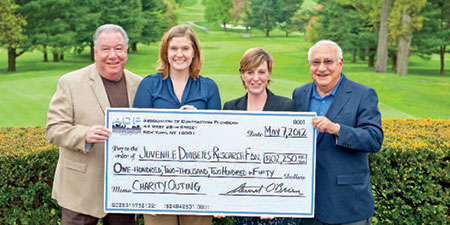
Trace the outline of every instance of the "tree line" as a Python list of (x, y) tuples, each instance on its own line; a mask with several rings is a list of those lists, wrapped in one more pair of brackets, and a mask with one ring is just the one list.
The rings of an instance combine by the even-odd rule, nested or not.
[(158, 41), (164, 32), (170, 27), (176, 24), (177, 20), (174, 9), (180, 4), (181, 0), (52, 0), (0, 0), (0, 47), (5, 47), (8, 52), (8, 71), (16, 71), (16, 58), (28, 51), (38, 50), (43, 53), (43, 61), (48, 62), (50, 53), (53, 57), (53, 62), (64, 60), (64, 51), (73, 50), (80, 54), (86, 47), (90, 48), (91, 60), (95, 57), (93, 51), (94, 45), (92, 40), (93, 34), (97, 27), (103, 24), (118, 24), (126, 30), (129, 36), (129, 50), (137, 51), (137, 43), (149, 44)]
[(249, 28), (261, 30), (269, 37), (272, 30), (277, 29), (284, 31), (287, 37), (289, 32), (297, 31), (305, 33), (305, 39), (310, 42), (315, 42), (322, 39), (330, 39), (337, 42), (344, 50), (351, 53), (352, 57), (351, 61), (356, 62), (357, 58), (364, 60), (368, 57), (368, 67), (375, 67), (375, 71), (385, 73), (389, 57), (394, 71), (401, 76), (408, 76), (408, 59), (410, 54), (414, 53), (424, 58), (430, 58), (432, 54), (440, 54), (440, 74), (444, 73), (446, 46), (450, 44), (450, 2), (446, 0), (314, 0), (316, 7), (309, 9), (302, 6), (303, 0), (202, 0), (205, 7), (205, 17), (208, 21), (222, 24), (226, 31), (226, 24), (241, 24)]
[[(376, 72), (386, 72), (389, 57), (393, 69), (397, 74), (406, 76), (408, 71), (408, 59), (410, 54), (414, 53), (424, 58), (430, 58), (432, 54), (439, 54), (440, 64), (440, 73), (444, 73), (445, 54), (450, 41), (450, 2), (446, 0), (314, 0), (316, 7), (308, 8), (302, 6), (304, 0), (203, 0), (202, 3), (205, 7), (205, 18), (209, 21), (221, 24), (226, 32), (227, 23), (244, 25), (247, 29), (260, 29), (268, 38), (274, 29), (282, 30), (287, 36), (294, 31), (304, 32), (306, 40), (312, 42), (322, 39), (331, 39), (340, 44), (344, 50), (352, 54), (351, 62), (356, 62), (357, 58), (368, 61), (368, 67), (375, 67)], [(44, 61), (48, 61), (48, 54), (53, 55), (53, 61), (64, 60), (64, 51), (73, 50), (79, 53), (89, 46), (91, 50), (91, 56), (93, 60), (93, 51), (92, 34), (99, 25), (107, 23), (120, 24), (129, 34), (131, 51), (137, 51), (137, 43), (149, 44), (159, 40), (164, 31), (176, 24), (175, 9), (183, 0), (11, 0), (0, 0), (0, 47), (5, 47), (8, 51), (8, 71), (15, 71), (16, 59), (26, 51), (38, 50), (42, 52)]]

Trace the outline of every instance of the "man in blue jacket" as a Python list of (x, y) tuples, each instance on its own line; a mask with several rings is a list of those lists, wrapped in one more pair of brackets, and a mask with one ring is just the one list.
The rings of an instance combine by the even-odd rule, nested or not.
[(310, 72), (313, 82), (304, 85), (295, 89), (293, 95), (297, 111), (305, 111), (316, 112), (317, 116), (313, 120), (313, 126), (318, 130), (317, 145), (315, 211), (315, 218), (302, 220), (301, 225), (318, 224), (346, 224), (357, 225), (370, 224), (374, 213), (374, 203), (369, 174), (368, 153), (380, 151), (383, 139), (383, 133), (381, 125), (381, 115), (378, 108), (378, 98), (375, 90), (359, 83), (347, 79), (342, 72), (343, 62), (342, 50), (335, 42), (327, 40), (321, 40), (309, 49), (308, 57)]

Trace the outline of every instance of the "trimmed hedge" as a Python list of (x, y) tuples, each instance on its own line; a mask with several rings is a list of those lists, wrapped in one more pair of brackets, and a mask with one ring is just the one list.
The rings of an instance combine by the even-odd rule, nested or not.
[(56, 146), (49, 145), (45, 138), (43, 128), (0, 128), (0, 161), (1, 171), (0, 175), (1, 179), (0, 192), (0, 224), (56, 224), (60, 219), (60, 209), (54, 200), (51, 199), (51, 191), (54, 173), (58, 157), (58, 151)]
[(425, 119), (411, 120), (387, 119), (382, 121), (385, 138), (382, 149), (379, 153), (370, 155), (371, 178), (375, 199), (376, 217), (380, 224), (449, 224), (450, 218), (450, 126), (450, 120), (437, 120)]
[[(410, 119), (403, 120), (395, 119), (384, 119), (383, 124), (385, 138), (382, 149), (379, 153), (370, 154), (371, 177), (375, 199), (375, 213), (374, 224), (450, 224), (450, 120)], [(2, 181), (0, 185), (0, 224), (58, 224), (60, 217), (60, 210), (55, 201), (51, 199), (51, 189), (53, 177), (58, 157), (58, 148), (47, 143), (44, 136), (44, 128), (0, 128), (0, 163), (2, 171), (0, 175)], [(230, 224), (229, 218), (225, 219), (214, 219), (214, 224)]]

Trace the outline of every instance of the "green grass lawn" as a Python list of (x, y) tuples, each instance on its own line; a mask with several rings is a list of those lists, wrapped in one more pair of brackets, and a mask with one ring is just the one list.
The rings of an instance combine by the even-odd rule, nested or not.
[[(313, 44), (305, 42), (302, 34), (293, 33), (286, 39), (283, 32), (273, 31), (270, 38), (266, 38), (262, 32), (254, 30), (250, 32), (250, 38), (243, 38), (243, 31), (230, 31), (224, 32), (216, 25), (199, 22), (211, 30), (208, 34), (200, 29), (194, 28), (200, 40), (204, 62), (201, 74), (215, 80), (220, 88), (222, 103), (242, 95), (245, 91), (240, 80), (238, 69), (240, 58), (247, 49), (254, 47), (263, 47), (274, 56), (274, 67), (269, 88), (277, 94), (290, 97), (294, 88), (311, 81), (307, 60), (307, 50)], [(439, 67), (439, 60), (436, 54), (429, 62), (414, 55), (410, 57), (409, 77), (401, 77), (396, 75), (390, 70), (385, 74), (374, 73), (374, 68), (368, 68), (366, 60), (351, 64), (349, 55), (344, 55), (344, 73), (351, 79), (369, 86), (375, 89), (379, 96), (379, 105), (383, 118), (441, 118), (450, 119), (450, 54), (446, 54), (446, 73), (442, 75), (438, 73)], [(68, 72), (90, 64), (89, 52), (85, 51), (80, 56), (70, 52), (65, 53), (65, 61), (57, 63), (52, 62), (44, 63), (42, 53), (37, 51), (25, 53), (17, 59), (17, 72), (7, 73), (7, 51), (0, 48), (0, 126), (44, 126), (46, 121), (46, 114), (49, 102), (55, 91), (57, 81), (60, 76)], [(157, 65), (157, 58), (159, 43), (155, 43), (149, 46), (143, 45), (138, 46), (138, 53), (129, 53), (128, 69), (144, 77), (155, 72)], [(186, 0), (182, 8), (178, 9), (178, 16), (180, 21), (202, 21), (204, 7), (194, 0)]]

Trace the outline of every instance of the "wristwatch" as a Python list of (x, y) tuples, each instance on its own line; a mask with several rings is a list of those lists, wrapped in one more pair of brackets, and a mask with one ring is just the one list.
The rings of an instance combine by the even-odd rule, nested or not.
[(337, 127), (336, 132), (335, 131), (334, 135), (339, 136), (340, 132), (340, 125), (337, 123), (335, 123)]

